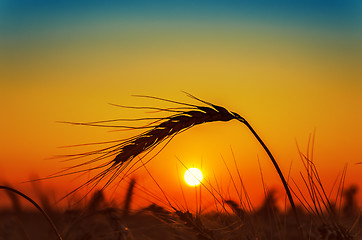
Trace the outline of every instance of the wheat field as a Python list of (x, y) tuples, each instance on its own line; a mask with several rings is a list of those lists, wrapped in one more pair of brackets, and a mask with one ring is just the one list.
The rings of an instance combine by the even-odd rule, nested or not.
[[(178, 107), (162, 108), (150, 107), (146, 108), (168, 114), (167, 117), (131, 119), (138, 122), (149, 121), (141, 126), (118, 125), (116, 122), (127, 120), (121, 119), (83, 123), (65, 122), (69, 124), (142, 130), (142, 133), (126, 139), (93, 144), (95, 150), (56, 157), (80, 161), (78, 163), (44, 180), (49, 182), (54, 177), (83, 173), (95, 172), (93, 176), (81, 186), (75, 186), (73, 191), (65, 196), (62, 201), (68, 201), (67, 207), (59, 207), (48, 197), (46, 192), (42, 192), (39, 202), (10, 186), (1, 186), (1, 190), (6, 193), (0, 196), (9, 199), (11, 206), (0, 210), (0, 239), (8, 240), (23, 239), (149, 239), (200, 239), (204, 240), (213, 239), (276, 239), (343, 240), (362, 239), (361, 207), (356, 198), (359, 186), (344, 186), (345, 170), (337, 182), (336, 193), (332, 196), (324, 186), (312, 157), (299, 151), (300, 159), (305, 169), (299, 169), (305, 186), (300, 186), (291, 180), (287, 182), (275, 158), (256, 132), (243, 117), (220, 106), (215, 105), (188, 94), (191, 98), (203, 104), (202, 106), (179, 102), (150, 96), (139, 96), (163, 101), (178, 105)], [(166, 200), (166, 204), (151, 202), (143, 208), (131, 208), (136, 198), (135, 190), (143, 188), (130, 174), (145, 166), (154, 158), (149, 155), (159, 144), (166, 143), (182, 132), (196, 125), (217, 121), (229, 121), (235, 119), (245, 124), (267, 153), (282, 183), (290, 207), (282, 209), (277, 203), (277, 192), (264, 186), (265, 196), (261, 205), (257, 206), (251, 202), (240, 175), (229, 173), (236, 191), (240, 191), (239, 198), (232, 199), (211, 182), (205, 182), (200, 187), (214, 198), (216, 208), (206, 211), (202, 204), (200, 193), (198, 209), (190, 209), (186, 206), (178, 205), (170, 200), (166, 191), (155, 181), (162, 193), (160, 197)], [(123, 188), (125, 198), (121, 201), (115, 202), (108, 198), (106, 194), (110, 185), (121, 181), (128, 181), (127, 188)], [(86, 187), (92, 191), (77, 204), (70, 197)], [(33, 206), (24, 207), (24, 199)], [(99, 144), (109, 144), (105, 147), (99, 147)], [(94, 163), (99, 164), (95, 167), (89, 167)], [(132, 107), (138, 109), (144, 109), (147, 107)], [(307, 194), (300, 189), (307, 188)]]

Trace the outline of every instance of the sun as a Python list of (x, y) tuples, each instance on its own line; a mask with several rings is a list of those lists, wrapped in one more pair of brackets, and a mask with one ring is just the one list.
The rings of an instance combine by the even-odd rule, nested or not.
[(187, 184), (191, 186), (195, 186), (200, 184), (203, 178), (203, 174), (202, 173), (199, 169), (195, 168), (190, 168), (185, 172), (184, 177), (184, 178)]

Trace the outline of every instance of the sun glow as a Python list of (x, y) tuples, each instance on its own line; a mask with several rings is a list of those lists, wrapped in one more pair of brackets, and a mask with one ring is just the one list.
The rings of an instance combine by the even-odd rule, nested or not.
[(203, 178), (203, 174), (202, 173), (199, 169), (195, 168), (190, 168), (185, 172), (184, 177), (184, 178), (187, 184), (191, 186), (195, 186), (200, 184)]

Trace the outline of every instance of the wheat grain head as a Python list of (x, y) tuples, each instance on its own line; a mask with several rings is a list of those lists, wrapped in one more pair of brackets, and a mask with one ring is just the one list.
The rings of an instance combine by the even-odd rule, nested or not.
[[(300, 226), (293, 198), (288, 185), (275, 159), (270, 151), (256, 132), (246, 120), (237, 113), (230, 111), (225, 108), (202, 100), (190, 94), (185, 93), (190, 97), (204, 104), (204, 106), (189, 104), (152, 96), (136, 95), (139, 97), (144, 97), (169, 102), (175, 104), (182, 105), (182, 108), (172, 108), (138, 107), (130, 107), (138, 109), (150, 109), (159, 111), (172, 112), (170, 116), (162, 118), (149, 118), (137, 119), (141, 121), (149, 119), (153, 119), (154, 121), (146, 125), (139, 127), (134, 127), (114, 125), (108, 125), (108, 123), (122, 120), (118, 119), (87, 123), (71, 123), (83, 125), (107, 127), (115, 127), (129, 129), (150, 129), (140, 134), (130, 138), (116, 141), (104, 142), (102, 143), (117, 143), (109, 147), (89, 152), (66, 156), (71, 158), (76, 159), (88, 156), (97, 156), (90, 160), (66, 169), (65, 171), (83, 166), (105, 159), (111, 159), (100, 165), (95, 167), (89, 167), (84, 170), (78, 170), (70, 173), (88, 172), (89, 171), (103, 169), (84, 184), (67, 195), (69, 195), (83, 187), (91, 185), (90, 191), (109, 175), (103, 188), (107, 187), (111, 183), (122, 173), (135, 158), (139, 157), (131, 166), (126, 170), (121, 180), (126, 176), (132, 168), (157, 146), (166, 140), (170, 141), (174, 137), (178, 134), (194, 126), (210, 122), (223, 121), (229, 121), (235, 119), (246, 125), (264, 149), (271, 160), (282, 182), (299, 226)], [(147, 163), (155, 157), (153, 156), (144, 163), (142, 165)], [(131, 173), (140, 168), (136, 167)], [(141, 158), (139, 156), (143, 153), (145, 153)]]
[[(181, 108), (170, 108), (166, 109), (149, 107), (131, 107), (133, 108), (150, 109), (174, 113), (169, 116), (160, 118), (130, 119), (139, 121), (152, 119), (153, 121), (146, 125), (138, 127), (132, 127), (120, 125), (110, 125), (109, 122), (124, 120), (126, 119), (118, 119), (86, 123), (66, 122), (71, 124), (92, 126), (105, 127), (114, 127), (120, 129), (149, 129), (142, 133), (127, 139), (92, 144), (105, 144), (114, 143), (113, 145), (92, 151), (88, 152), (60, 156), (71, 160), (89, 157), (93, 157), (89, 160), (70, 167), (58, 173), (57, 176), (67, 174), (79, 173), (102, 169), (99, 173), (94, 176), (83, 185), (80, 188), (89, 185), (96, 186), (102, 180), (109, 176), (104, 187), (106, 187), (120, 175), (134, 159), (144, 153), (146, 154), (136, 161), (127, 170), (124, 174), (127, 175), (132, 168), (143, 158), (157, 146), (167, 140), (169, 141), (178, 134), (194, 126), (210, 122), (223, 121), (229, 121), (236, 118), (243, 119), (238, 114), (231, 112), (224, 108), (207, 102), (188, 94), (191, 97), (201, 102), (207, 106), (200, 106), (149, 96), (137, 96), (156, 99), (183, 105)], [(88, 167), (86, 166), (102, 160), (107, 160), (96, 167)], [(74, 169), (85, 167), (85, 169), (77, 170)], [(153, 157), (145, 162), (149, 162)], [(124, 108), (125, 106), (116, 105)], [(75, 191), (80, 189), (78, 188)]]

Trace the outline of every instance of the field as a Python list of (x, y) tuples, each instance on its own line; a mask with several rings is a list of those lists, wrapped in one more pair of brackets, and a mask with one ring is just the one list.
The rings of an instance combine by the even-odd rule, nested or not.
[[(230, 200), (223, 201), (224, 210), (204, 212), (190, 212), (186, 209), (166, 208), (151, 203), (145, 208), (134, 210), (129, 209), (131, 203), (133, 187), (137, 182), (129, 185), (127, 195), (122, 204), (118, 205), (106, 200), (102, 191), (95, 191), (87, 201), (83, 201), (81, 205), (69, 204), (74, 207), (60, 208), (54, 208), (49, 200), (43, 194), (42, 206), (54, 223), (62, 239), (196, 239), (361, 239), (361, 223), (358, 219), (361, 213), (354, 198), (357, 191), (356, 186), (350, 186), (344, 190), (343, 204), (339, 211), (336, 207), (335, 212), (330, 209), (323, 212), (308, 213), (304, 208), (298, 207), (298, 214), (301, 224), (301, 231), (298, 230), (298, 225), (292, 212), (280, 210), (276, 205), (275, 192), (271, 191), (267, 194), (263, 204), (252, 211), (247, 211), (241, 207), (240, 203)], [(40, 212), (23, 207), (18, 195), (9, 193), (12, 203), (12, 209), (3, 209), (0, 213), (0, 239), (8, 240), (23, 239), (58, 239), (50, 224)], [(315, 203), (318, 210), (318, 205), (323, 203)]]
[[(150, 96), (141, 96), (181, 105), (183, 108), (147, 108), (172, 114), (166, 117), (135, 119), (135, 121), (151, 120), (151, 123), (137, 127), (113, 125), (115, 121), (126, 121), (122, 119), (85, 123), (67, 123), (79, 125), (111, 127), (144, 130), (141, 134), (126, 139), (92, 144), (90, 145), (108, 144), (108, 146), (86, 152), (61, 156), (66, 159), (79, 159), (84, 161), (59, 173), (56, 177), (76, 173), (87, 173), (97, 171), (83, 185), (76, 187), (75, 191), (69, 193), (68, 197), (85, 188), (92, 190), (89, 195), (79, 201), (69, 199), (68, 207), (57, 207), (48, 197), (47, 193), (38, 190), (40, 205), (28, 196), (9, 186), (0, 186), (7, 193), (13, 208), (1, 210), (0, 223), (0, 239), (84, 239), (258, 239), (311, 239), (343, 240), (361, 239), (362, 235), (360, 218), (361, 212), (357, 199), (358, 185), (345, 186), (346, 167), (335, 181), (333, 190), (326, 190), (313, 160), (313, 139), (308, 146), (307, 154), (299, 152), (304, 168), (299, 171), (305, 186), (297, 185), (292, 178), (285, 178), (275, 158), (260, 137), (246, 120), (236, 113), (188, 95), (207, 106), (198, 106)], [(255, 206), (250, 199), (238, 169), (235, 157), (234, 161), (237, 174), (233, 175), (226, 166), (234, 189), (237, 194), (236, 199), (224, 194), (219, 185), (206, 180), (200, 186), (195, 188), (195, 202), (197, 206), (194, 211), (169, 199), (166, 191), (159, 185), (145, 165), (153, 158), (146, 155), (167, 139), (170, 140), (179, 133), (199, 124), (218, 121), (229, 121), (235, 119), (245, 124), (268, 155), (280, 179), (286, 194), (284, 208), (279, 208), (276, 190), (266, 188), (261, 168), (260, 170), (265, 197), (261, 206)], [(136, 209), (130, 207), (136, 197), (134, 193), (136, 187), (145, 193), (156, 195), (139, 185), (135, 179), (130, 178), (130, 174), (140, 168), (144, 168), (162, 193), (159, 199), (164, 199), (163, 205), (151, 201), (148, 206)], [(116, 203), (106, 197), (107, 186), (116, 181), (125, 181), (129, 182), (122, 202)], [(214, 207), (206, 209), (202, 203), (201, 189), (211, 194), (215, 203)], [(22, 197), (39, 210), (31, 210), (22, 206)], [(105, 190), (96, 190), (102, 181)], [(301, 191), (302, 187), (308, 191)]]
[[(59, 240), (117, 239), (252, 240), (362, 240), (362, 80), (362, 0), (327, 1), (323, 0), (269, 1), (155, 1), (6, 0), (0, 1), (0, 145), (0, 240), (32, 239)], [(202, 173), (194, 172), (185, 177), (190, 168)]]

